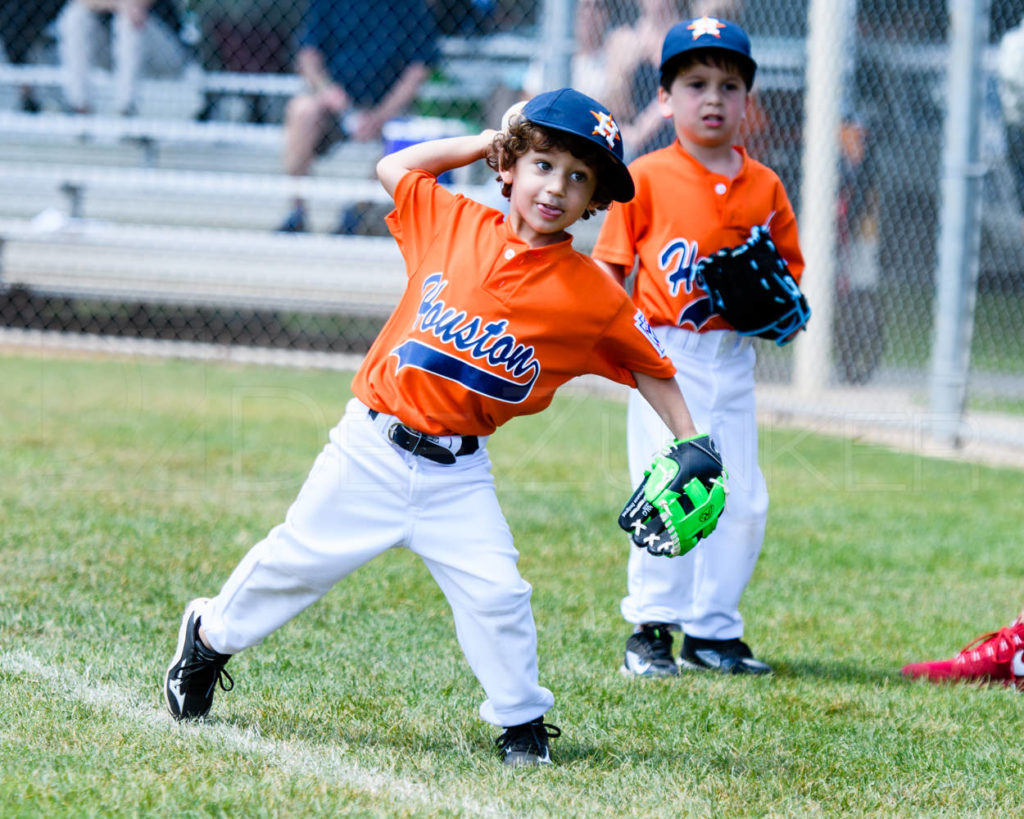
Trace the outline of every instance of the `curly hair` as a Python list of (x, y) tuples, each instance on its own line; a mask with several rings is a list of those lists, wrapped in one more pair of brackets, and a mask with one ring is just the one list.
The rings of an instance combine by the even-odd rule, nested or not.
[[(597, 182), (592, 198), (581, 218), (586, 220), (597, 211), (607, 209), (613, 200), (611, 187), (612, 161), (601, 147), (584, 138), (562, 131), (548, 128), (521, 118), (512, 123), (507, 132), (500, 132), (496, 135), (486, 158), (487, 166), (496, 172), (514, 166), (515, 162), (529, 151), (566, 150), (594, 171)], [(504, 197), (510, 198), (512, 184), (503, 182), (499, 174), (496, 179), (502, 184), (501, 192)]]

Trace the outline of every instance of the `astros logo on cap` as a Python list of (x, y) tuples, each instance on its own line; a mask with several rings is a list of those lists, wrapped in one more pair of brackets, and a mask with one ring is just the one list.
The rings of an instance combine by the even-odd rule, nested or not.
[(725, 24), (714, 18), (704, 16), (693, 21), (686, 29), (693, 31), (693, 39), (695, 40), (702, 36), (707, 35), (713, 36), (720, 39), (719, 30), (726, 27)]
[(596, 118), (598, 123), (595, 127), (592, 133), (602, 137), (607, 141), (609, 147), (614, 147), (615, 140), (620, 138), (619, 133), (619, 128), (617, 124), (610, 113), (590, 110), (590, 113)]

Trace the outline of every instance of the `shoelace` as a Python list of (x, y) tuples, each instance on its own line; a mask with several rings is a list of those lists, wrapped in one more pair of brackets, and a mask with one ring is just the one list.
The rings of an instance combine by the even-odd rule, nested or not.
[(1024, 641), (1018, 640), (1015, 644), (1014, 638), (1020, 628), (1019, 623), (1003, 628), (997, 631), (981, 635), (970, 642), (958, 653), (957, 660), (972, 651), (976, 651), (988, 655), (996, 662), (1009, 662), (1019, 644), (1024, 646)]
[(234, 682), (230, 674), (224, 667), (229, 657), (208, 649), (197, 638), (191, 662), (186, 665), (181, 671), (179, 677), (183, 682), (195, 677), (201, 684), (209, 674), (209, 683), (206, 689), (204, 696), (208, 698), (218, 683), (224, 692), (233, 690)]
[(525, 724), (506, 728), (504, 732), (495, 740), (495, 744), (503, 749), (512, 747), (528, 739), (529, 748), (539, 750), (546, 744), (541, 737), (549, 739), (561, 736), (561, 730), (557, 726), (539, 720)]

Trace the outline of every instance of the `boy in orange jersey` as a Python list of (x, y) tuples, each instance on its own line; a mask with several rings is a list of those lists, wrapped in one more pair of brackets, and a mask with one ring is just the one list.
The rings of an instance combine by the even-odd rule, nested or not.
[[(671, 561), (632, 549), (628, 565), (628, 593), (620, 605), (624, 617), (635, 628), (626, 645), (623, 673), (643, 677), (675, 676), (681, 667), (741, 674), (769, 674), (770, 666), (756, 659), (742, 638), (745, 625), (737, 607), (762, 547), (768, 504), (767, 489), (758, 464), (754, 385), (755, 351), (750, 337), (740, 336), (714, 309), (694, 272), (698, 259), (745, 242), (754, 226), (767, 226), (778, 250), (797, 281), (804, 270), (794, 213), (778, 176), (736, 145), (756, 67), (746, 33), (736, 24), (707, 16), (676, 24), (664, 38), (658, 99), (663, 117), (672, 118), (677, 138), (672, 145), (640, 157), (629, 166), (638, 190), (633, 201), (609, 211), (592, 255), (621, 283), (637, 264), (633, 295), (677, 369), (677, 378), (698, 427), (717, 441), (729, 476), (730, 496), (716, 531), (687, 555)], [(631, 477), (638, 481), (648, 457), (671, 436), (659, 419), (633, 396), (629, 402), (627, 428)], [(683, 630), (681, 657), (674, 659), (671, 631)]]
[[(533, 98), (506, 130), (418, 144), (383, 158), (377, 174), (396, 204), (387, 222), (401, 249), (409, 278), (407, 289), (355, 376), (352, 398), (282, 523), (249, 551), (216, 597), (189, 602), (182, 619), (177, 650), (165, 677), (166, 704), (176, 719), (206, 716), (218, 681), (226, 691), (234, 684), (223, 668), (230, 655), (259, 643), (361, 565), (395, 546), (407, 547), (423, 559), (452, 607), (459, 644), (486, 694), (480, 717), (506, 729), (497, 740), (506, 765), (549, 764), (549, 738), (561, 732), (543, 721), (554, 695), (538, 683), (536, 632), (530, 604), (531, 588), (517, 572), (518, 553), (496, 497), (485, 440), (504, 421), (548, 407), (557, 386), (582, 373), (596, 373), (638, 388), (677, 438), (696, 434), (673, 373), (642, 315), (624, 292), (590, 258), (573, 250), (567, 228), (590, 211), (633, 197), (633, 182), (623, 162), (618, 126), (605, 107), (578, 92), (566, 88)], [(497, 173), (510, 203), (509, 216), (440, 187), (437, 175), (484, 158)]]

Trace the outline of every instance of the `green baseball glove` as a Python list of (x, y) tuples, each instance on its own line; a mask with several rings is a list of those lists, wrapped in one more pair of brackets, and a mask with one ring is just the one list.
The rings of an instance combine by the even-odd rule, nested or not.
[(701, 435), (682, 440), (674, 440), (654, 461), (641, 483), (624, 507), (618, 521), (620, 527), (630, 533), (633, 543), (655, 555), (672, 557), (688, 553), (702, 537), (712, 534), (725, 507), (727, 474), (717, 449), (708, 435)]

